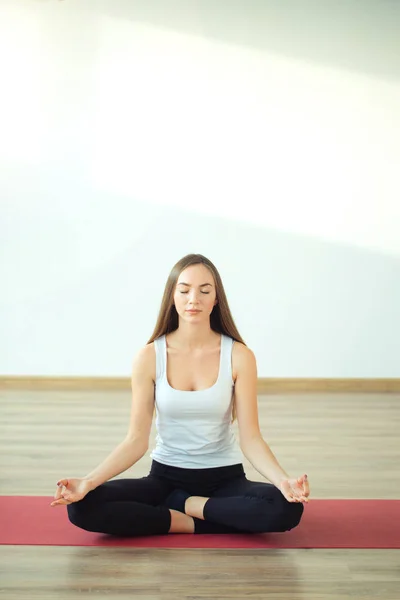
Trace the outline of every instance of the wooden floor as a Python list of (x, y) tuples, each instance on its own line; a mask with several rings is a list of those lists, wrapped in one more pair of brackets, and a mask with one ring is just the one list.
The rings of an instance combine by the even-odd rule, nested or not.
[[(87, 597), (134, 598), (138, 600), (219, 599), (319, 599), (400, 600), (400, 551), (370, 550), (188, 550), (109, 548), (0, 546), (0, 597), (8, 600), (39, 599), (63, 600)], [(358, 394), (265, 395), (259, 398), (260, 420), (263, 434), (285, 469), (292, 475), (308, 472), (313, 498), (400, 498), (400, 395)], [(53, 495), (57, 478), (83, 475), (99, 463), (125, 435), (130, 407), (129, 393), (121, 392), (31, 391), (1, 390), (0, 398), (0, 495)], [(147, 475), (151, 459), (148, 455), (128, 472), (133, 476)], [(263, 478), (244, 461), (248, 477), (258, 481)]]

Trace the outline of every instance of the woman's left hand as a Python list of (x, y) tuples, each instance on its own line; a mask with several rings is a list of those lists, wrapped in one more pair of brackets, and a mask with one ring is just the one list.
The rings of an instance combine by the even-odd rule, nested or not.
[(308, 498), (310, 494), (310, 489), (308, 481), (307, 475), (304, 475), (296, 479), (296, 478), (285, 479), (281, 481), (280, 486), (280, 490), (286, 499), (290, 502), (309, 502)]

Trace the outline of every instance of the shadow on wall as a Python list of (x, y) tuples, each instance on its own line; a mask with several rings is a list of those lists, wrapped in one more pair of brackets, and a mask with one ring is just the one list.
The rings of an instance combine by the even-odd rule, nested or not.
[(359, 72), (389, 80), (398, 79), (400, 75), (400, 2), (393, 0), (338, 1), (326, 0), (287, 0), (280, 2), (272, 0), (160, 0), (121, 0), (117, 2), (104, 2), (95, 10), (102, 10), (110, 17), (142, 22), (150, 25), (240, 46), (246, 46), (318, 64)]

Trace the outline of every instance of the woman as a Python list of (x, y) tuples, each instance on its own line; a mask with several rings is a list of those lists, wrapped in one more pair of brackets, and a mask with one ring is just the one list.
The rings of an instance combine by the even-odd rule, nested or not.
[[(136, 536), (173, 533), (283, 532), (298, 526), (303, 512), (303, 502), (308, 502), (309, 488), (307, 475), (291, 479), (281, 467), (263, 439), (259, 428), (257, 404), (257, 376), (255, 356), (240, 337), (230, 312), (220, 275), (210, 260), (200, 254), (190, 254), (181, 259), (172, 269), (167, 282), (157, 323), (151, 339), (135, 358), (132, 373), (132, 410), (127, 436), (101, 464), (85, 477), (59, 480), (52, 506), (67, 505), (70, 522), (86, 530), (122, 536)], [(129, 468), (147, 453), (154, 408), (156, 412), (157, 442), (151, 456), (153, 460), (149, 476), (137, 479), (111, 479)], [(241, 450), (254, 467), (269, 483), (249, 481), (245, 476), (240, 451), (232, 431), (232, 422), (236, 417), (238, 424)]]

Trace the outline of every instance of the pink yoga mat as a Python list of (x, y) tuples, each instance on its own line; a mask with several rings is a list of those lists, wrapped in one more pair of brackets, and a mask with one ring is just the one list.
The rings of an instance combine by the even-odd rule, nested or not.
[(119, 538), (80, 530), (69, 522), (65, 507), (50, 508), (51, 497), (29, 496), (0, 496), (0, 544), (21, 545), (144, 547), (185, 548), (380, 548), (400, 548), (400, 500), (357, 500), (351, 499), (329, 500), (314, 499), (306, 505), (302, 520), (298, 527), (288, 532), (268, 534), (214, 534), (210, 535), (176, 534), (135, 538)]

